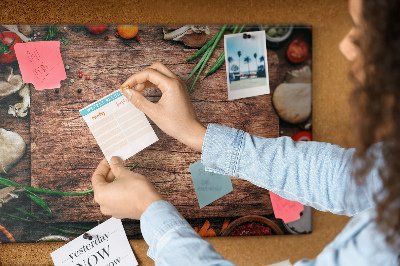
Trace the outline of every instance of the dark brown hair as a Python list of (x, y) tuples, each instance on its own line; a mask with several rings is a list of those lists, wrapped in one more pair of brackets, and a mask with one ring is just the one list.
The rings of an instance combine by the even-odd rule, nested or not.
[[(377, 212), (376, 222), (379, 228), (386, 236), (387, 243), (396, 250), (400, 250), (400, 25), (399, 21), (400, 11), (400, 0), (363, 0), (362, 7), (362, 20), (359, 37), (355, 41), (361, 52), (362, 63), (358, 66), (354, 65), (350, 75), (354, 89), (350, 100), (354, 122), (353, 127), (355, 133), (356, 145), (357, 150), (355, 160), (363, 162), (354, 170), (354, 177), (361, 184), (374, 165), (377, 158), (366, 151), (376, 142), (382, 142), (382, 157), (385, 165), (378, 170), (384, 187), (375, 197)], [(359, 75), (360, 69), (363, 74)]]

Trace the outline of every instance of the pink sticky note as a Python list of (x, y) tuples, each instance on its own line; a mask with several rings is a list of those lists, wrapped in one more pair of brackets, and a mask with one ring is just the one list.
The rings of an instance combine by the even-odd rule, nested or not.
[(270, 191), (270, 196), (272, 205), (274, 212), (276, 218), (278, 218), (282, 219), (285, 223), (289, 223), (297, 220), (300, 219), (300, 213), (304, 210), (304, 206), (303, 205), (299, 203), (294, 201), (290, 201), (283, 198)]
[(37, 42), (19, 43), (15, 44), (15, 51), (23, 79), (24, 83), (32, 83), (36, 90), (51, 89), (60, 87), (60, 81), (66, 79), (66, 75), (64, 66), (60, 52), (60, 41), (43, 41)]

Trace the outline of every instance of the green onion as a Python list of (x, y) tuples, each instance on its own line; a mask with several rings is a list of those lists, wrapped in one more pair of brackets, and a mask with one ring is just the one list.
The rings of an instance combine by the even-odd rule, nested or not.
[(190, 89), (189, 94), (190, 94), (200, 75), (204, 69), (209, 59), (213, 53), (220, 40), (224, 34), (225, 31), (227, 27), (225, 24), (217, 34), (216, 36), (217, 36), (212, 46), (208, 48), (207, 53), (207, 55), (193, 83)]
[[(0, 214), (0, 217), (7, 217), (16, 220), (27, 222), (37, 223), (39, 221), (35, 221), (25, 218), (24, 218), (17, 216), (9, 214), (3, 212), (3, 213)], [(51, 229), (55, 230), (68, 234), (80, 235), (81, 233), (74, 232), (67, 230), (62, 229), (48, 225), (45, 223), (43, 223), (45, 226)]]
[(217, 34), (216, 34), (204, 45), (203, 46), (199, 51), (192, 56), (185, 60), (189, 62), (190, 61), (196, 58), (205, 52), (214, 42), (219, 32), (222, 30), (220, 29), (217, 33)]
[(205, 60), (208, 55), (208, 54), (210, 50), (207, 50), (206, 52), (199, 61), (196, 66), (192, 71), (188, 77), (187, 77), (186, 81), (190, 79), (199, 68), (201, 67)]
[(6, 205), (8, 206), (15, 209), (16, 210), (21, 212), (36, 219), (41, 219), (37, 216), (32, 214), (17, 207), (9, 203)]
[(23, 187), (26, 191), (34, 192), (39, 193), (43, 193), (60, 195), (69, 196), (80, 196), (94, 192), (93, 191), (93, 189), (81, 192), (69, 192), (55, 191), (43, 189), (36, 188), (32, 187), (22, 186), (10, 180), (6, 179), (0, 177), (0, 185), (9, 186)]
[(131, 171), (136, 168), (139, 163), (136, 163), (136, 164), (132, 166), (129, 170)]
[(48, 215), (52, 215), (52, 211), (51, 210), (48, 206), (45, 201), (32, 192), (28, 191), (25, 191), (26, 196), (30, 198), (33, 201), (39, 205), (45, 210), (50, 214)]
[(81, 192), (69, 192), (55, 191), (43, 189), (21, 186), (25, 188), (25, 190), (32, 192), (41, 193), (51, 194), (67, 196), (80, 196), (94, 192), (93, 191), (93, 189)]
[[(223, 50), (222, 52), (214, 64), (209, 71), (205, 76), (203, 79), (204, 79), (215, 72), (218, 69), (224, 64), (225, 60), (225, 54)], [(244, 30), (246, 25), (242, 25), (238, 33), (242, 33)], [(234, 29), (232, 34), (235, 34), (239, 26), (240, 25), (236, 25)]]

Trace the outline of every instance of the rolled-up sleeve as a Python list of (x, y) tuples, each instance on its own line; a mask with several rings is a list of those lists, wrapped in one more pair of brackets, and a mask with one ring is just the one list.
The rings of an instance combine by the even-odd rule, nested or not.
[(140, 223), (142, 234), (147, 244), (149, 245), (148, 256), (154, 260), (156, 265), (235, 265), (226, 260), (220, 255), (215, 250), (211, 244), (201, 238), (188, 223), (179, 213), (173, 205), (165, 201), (156, 201), (150, 205), (142, 215), (140, 219)]
[(240, 130), (216, 125), (209, 123), (203, 144), (202, 157), (202, 162), (207, 171), (238, 177), (251, 182), (256, 185), (270, 190), (284, 198), (310, 206), (322, 211), (329, 211), (334, 213), (352, 216), (375, 206), (373, 194), (379, 190), (381, 186), (378, 170), (374, 169), (363, 186), (358, 186), (352, 177), (352, 159), (355, 149), (345, 149), (333, 144), (310, 141), (303, 141), (297, 142), (288, 137), (272, 138), (265, 138), (254, 136)]

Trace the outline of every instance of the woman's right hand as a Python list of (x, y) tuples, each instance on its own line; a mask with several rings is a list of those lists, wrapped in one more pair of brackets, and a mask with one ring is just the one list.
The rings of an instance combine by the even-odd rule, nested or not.
[[(200, 123), (190, 100), (188, 90), (184, 82), (180, 79), (164, 65), (160, 62), (157, 62), (145, 70), (133, 75), (124, 82), (121, 87), (121, 91), (131, 102), (137, 108), (143, 112), (162, 130), (170, 136), (196, 150), (201, 151), (206, 131), (206, 128)], [(140, 92), (149, 87), (157, 87), (161, 90), (162, 94), (161, 98), (157, 103), (153, 103), (146, 99)], [(136, 87), (133, 89), (126, 89), (127, 85), (130, 88)]]

